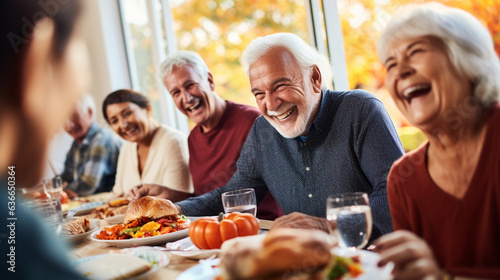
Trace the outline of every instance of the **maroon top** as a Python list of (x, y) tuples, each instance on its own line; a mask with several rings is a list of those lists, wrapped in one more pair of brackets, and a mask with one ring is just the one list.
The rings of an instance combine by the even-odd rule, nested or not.
[(427, 153), (429, 144), (427, 143), (394, 163), (388, 178), (388, 197), (395, 230), (403, 229), (411, 231), (424, 239), (430, 246), (440, 266), (453, 275), (500, 279), (500, 175), (499, 171), (500, 163), (500, 107), (496, 104), (491, 108), (487, 126), (487, 130), (479, 161), (470, 184), (463, 198), (458, 199), (448, 194), (434, 183), (427, 170)]
[[(206, 133), (202, 133), (200, 125), (195, 126), (191, 132), (188, 139), (190, 158), (189, 165), (193, 180), (194, 190), (196, 196), (209, 192), (226, 184), (232, 176), (236, 170), (236, 164), (243, 146), (256, 118), (260, 116), (260, 112), (255, 108), (229, 101), (226, 101), (226, 108), (221, 119), (215, 128)], [(257, 207), (257, 217), (264, 219), (274, 219), (284, 214), (270, 193), (268, 193), (263, 200)]]

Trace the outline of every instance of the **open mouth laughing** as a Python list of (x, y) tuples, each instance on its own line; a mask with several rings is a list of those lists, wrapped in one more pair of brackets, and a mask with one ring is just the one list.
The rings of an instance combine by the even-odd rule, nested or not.
[(418, 85), (413, 85), (408, 87), (402, 91), (402, 96), (410, 103), (413, 98), (419, 97), (425, 95), (429, 93), (431, 89), (431, 86), (427, 84), (420, 84)]
[(132, 136), (134, 134), (138, 131), (138, 127), (137, 126), (133, 126), (128, 128), (123, 133), (123, 135), (126, 137)]
[(282, 114), (276, 116), (277, 119), (281, 121), (281, 120), (285, 120), (286, 119), (293, 113), (296, 108), (295, 106), (291, 108), (287, 111)]
[(201, 100), (199, 99), (197, 99), (194, 105), (187, 108), (186, 107), (186, 111), (191, 112), (197, 109), (201, 106)]
[(291, 106), (291, 107), (282, 113), (279, 113), (275, 111), (267, 111), (267, 115), (270, 117), (275, 117), (278, 121), (282, 121), (285, 120), (295, 111), (296, 107), (297, 106)]

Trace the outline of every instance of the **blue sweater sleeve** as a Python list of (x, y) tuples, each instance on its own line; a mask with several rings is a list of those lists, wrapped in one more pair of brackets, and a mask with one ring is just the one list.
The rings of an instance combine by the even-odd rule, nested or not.
[(387, 178), (390, 168), (395, 161), (403, 155), (404, 151), (392, 121), (389, 116), (382, 103), (377, 98), (369, 98), (364, 101), (363, 108), (358, 116), (359, 131), (358, 131), (354, 146), (363, 172), (373, 187), (373, 192), (369, 195), (374, 224), (372, 236), (378, 236), (393, 231), (392, 223), (387, 196)]
[(227, 184), (227, 185), (197, 197), (192, 197), (177, 203), (176, 204), (180, 206), (184, 214), (188, 216), (193, 216), (216, 215), (223, 211), (221, 196), (222, 193), (233, 190), (245, 188), (254, 188), (256, 193), (257, 200), (257, 204), (261, 202), (268, 190), (265, 184), (261, 179), (259, 165), (256, 161), (256, 152), (258, 139), (256, 135), (256, 126), (254, 123), (254, 126), (250, 132), (244, 145), (237, 163), (237, 170)]

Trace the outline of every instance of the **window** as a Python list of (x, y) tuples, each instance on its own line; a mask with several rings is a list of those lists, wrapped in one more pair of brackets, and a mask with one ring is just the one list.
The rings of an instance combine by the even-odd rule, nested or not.
[[(416, 148), (425, 141), (425, 137), (418, 129), (411, 126), (396, 107), (384, 86), (385, 74), (385, 69), (378, 59), (376, 52), (376, 43), (380, 33), (392, 15), (397, 14), (398, 7), (410, 3), (421, 3), (429, 1), (415, 0), (338, 0), (338, 7), (345, 46), (347, 70), (350, 88), (361, 88), (373, 93), (383, 102), (397, 129), (404, 147), (408, 151)], [(471, 13), (482, 21), (489, 29), (496, 43), (496, 50), (500, 55), (500, 21), (496, 20), (500, 17), (500, 2), (493, 4), (488, 0), (435, 0), (446, 5), (463, 9)]]
[(243, 1), (229, 0), (221, 1), (175, 0), (171, 2), (174, 21), (173, 28), (177, 37), (179, 49), (195, 51), (200, 54), (207, 64), (214, 77), (217, 92), (222, 98), (249, 105), (256, 106), (255, 99), (248, 89), (250, 88), (248, 79), (239, 63), (240, 56), (248, 44), (255, 38), (278, 32), (290, 32), (296, 34), (306, 41), (310, 41), (306, 11), (303, 0), (283, 0), (279, 1), (273, 0)]
[[(222, 98), (249, 105), (256, 106), (254, 98), (250, 92), (248, 79), (240, 65), (239, 58), (249, 42), (257, 37), (279, 32), (290, 32), (296, 34), (325, 54), (332, 53), (331, 45), (341, 49), (333, 62), (338, 77), (345, 77), (341, 73), (345, 73), (345, 62), (342, 44), (328, 44), (328, 40), (335, 36), (327, 36), (327, 26), (337, 23), (336, 29), (340, 30), (338, 18), (324, 12), (323, 5), (336, 8), (330, 1), (306, 0), (212, 0), (205, 1), (191, 0), (120, 0), (120, 5), (130, 73), (133, 88), (149, 96), (153, 103), (155, 118), (159, 121), (188, 132), (186, 119), (176, 108), (158, 76), (159, 66), (167, 54), (179, 49), (196, 51), (203, 57), (214, 77), (217, 92)], [(345, 90), (348, 83), (335, 80), (336, 87), (343, 84)], [(336, 43), (341, 33), (337, 31)]]

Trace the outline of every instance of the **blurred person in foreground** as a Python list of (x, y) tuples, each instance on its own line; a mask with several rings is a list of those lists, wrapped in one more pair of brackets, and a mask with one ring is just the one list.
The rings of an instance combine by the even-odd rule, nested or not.
[(77, 105), (73, 113), (64, 126), (65, 130), (74, 140), (70, 149), (67, 154), (63, 172), (61, 176), (64, 181), (67, 185), (64, 190), (68, 194), (70, 198), (77, 196), (87, 196), (95, 193), (111, 191), (114, 185), (119, 152), (123, 141), (111, 131), (98, 125), (95, 119), (95, 104), (90, 95), (84, 95)]
[[(14, 194), (14, 189), (33, 186), (39, 182), (47, 159), (47, 149), (52, 136), (62, 127), (89, 81), (89, 71), (88, 60), (80, 18), (80, 1), (66, 1), (45, 7), (43, 2), (32, 0), (22, 1), (0, 1), (1, 30), (0, 53), (0, 138), (0, 182), (2, 194), (0, 196), (0, 219), (5, 223), (0, 229), (1, 279), (83, 279), (70, 268), (66, 250), (54, 233), (43, 225), (40, 216), (30, 212), (22, 206), (22, 198)], [(10, 209), (8, 202), (15, 202), (15, 207)]]
[(450, 274), (477, 278), (500, 279), (500, 182), (499, 177), (500, 155), (500, 109), (498, 103), (500, 91), (500, 63), (488, 30), (468, 12), (434, 3), (422, 5), (410, 5), (390, 22), (380, 38), (377, 48), (379, 57), (387, 69), (386, 86), (399, 109), (412, 124), (424, 132), (428, 141), (418, 149), (406, 155), (394, 164), (388, 178), (388, 195), (395, 232), (382, 237), (374, 243), (381, 256), (380, 266), (390, 261), (395, 263), (394, 275), (396, 279), (449, 279)]
[[(207, 66), (199, 54), (189, 51), (180, 51), (166, 57), (161, 67), (161, 77), (167, 89), (170, 93), (178, 109), (196, 124), (188, 137), (189, 155), (189, 165), (193, 181), (194, 195), (198, 196), (223, 186), (227, 183), (236, 170), (236, 163), (249, 132), (260, 113), (256, 108), (224, 100), (218, 96), (215, 90), (214, 79)], [(275, 219), (283, 214), (273, 197), (268, 192), (262, 202), (257, 207), (257, 217), (263, 219)], [(146, 189), (141, 190), (142, 186), (138, 186), (132, 190), (132, 199), (140, 197)]]
[(137, 92), (127, 89), (123, 89), (110, 93), (105, 99), (102, 106), (103, 116), (117, 134), (126, 141), (121, 148), (119, 157), (115, 183), (112, 191), (119, 196), (124, 195), (136, 186), (144, 184), (162, 184), (172, 189), (171, 201), (178, 201), (190, 197), (193, 190), (191, 177), (188, 165), (189, 156), (187, 138), (184, 133), (164, 125), (158, 124), (153, 117), (152, 107), (147, 97)]
[(222, 211), (221, 194), (230, 190), (253, 187), (260, 202), (269, 190), (285, 214), (291, 214), (276, 219), (273, 227), (295, 227), (318, 228), (326, 231), (326, 197), (331, 194), (351, 192), (365, 192), (369, 194), (374, 223), (372, 237), (393, 231), (386, 191), (386, 178), (391, 166), (403, 153), (402, 147), (393, 125), (383, 105), (374, 95), (362, 90), (346, 91), (329, 91), (332, 80), (332, 70), (328, 60), (296, 35), (288, 33), (279, 33), (255, 39), (243, 53), (242, 62), (245, 71), (249, 77), (252, 93), (255, 97), (262, 116), (257, 118), (238, 159), (236, 172), (226, 185), (201, 196), (190, 198), (177, 204), (187, 216), (214, 215)]

